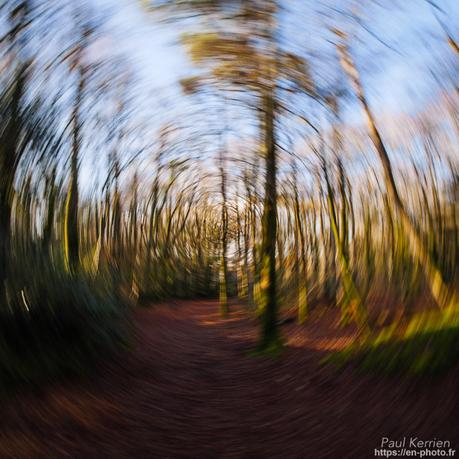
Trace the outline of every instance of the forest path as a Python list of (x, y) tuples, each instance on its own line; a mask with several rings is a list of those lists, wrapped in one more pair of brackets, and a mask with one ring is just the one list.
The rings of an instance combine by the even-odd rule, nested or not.
[(133, 352), (123, 354), (122, 360), (103, 369), (90, 381), (54, 385), (37, 394), (22, 395), (3, 407), (0, 422), (0, 458), (33, 458), (60, 459), (122, 458), (137, 459), (160, 458), (242, 458), (246, 459), (341, 458), (363, 459), (374, 457), (374, 449), (379, 447), (383, 436), (395, 439), (412, 436), (427, 440), (437, 439), (450, 440), (453, 447), (459, 446), (457, 371), (434, 382), (364, 375), (352, 368), (338, 370), (318, 365), (328, 348), (343, 346), (346, 332), (335, 332), (327, 318), (313, 320), (303, 328), (291, 323), (282, 327), (287, 344), (284, 354), (277, 359), (249, 356), (257, 338), (257, 322), (247, 317), (242, 307), (235, 306), (227, 319), (219, 318), (217, 302), (211, 301), (162, 304), (135, 312), (139, 339)]

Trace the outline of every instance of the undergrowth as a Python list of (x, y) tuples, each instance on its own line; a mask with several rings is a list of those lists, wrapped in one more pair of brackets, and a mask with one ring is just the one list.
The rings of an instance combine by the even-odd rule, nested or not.
[(105, 357), (115, 350), (127, 345), (129, 341), (129, 317), (127, 305), (110, 289), (106, 287), (102, 279), (93, 279), (83, 276), (72, 276), (66, 273), (50, 272), (36, 274), (22, 283), (17, 282), (9, 286), (7, 299), (0, 310), (0, 391), (8, 391), (18, 385), (36, 383), (84, 373), (100, 359)]
[(400, 327), (395, 324), (384, 329), (375, 336), (370, 337), (358, 344), (353, 344), (341, 351), (332, 354), (324, 359), (324, 363), (330, 363), (341, 366), (351, 362), (356, 363), (365, 370), (386, 373), (406, 373), (416, 375), (429, 375), (442, 374), (459, 363), (459, 315), (457, 311), (444, 312), (426, 313), (415, 315), (404, 328)]

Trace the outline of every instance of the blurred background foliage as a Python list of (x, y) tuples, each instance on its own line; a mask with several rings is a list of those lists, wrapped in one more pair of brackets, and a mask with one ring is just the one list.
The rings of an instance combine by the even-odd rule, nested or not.
[[(383, 6), (376, 2), (334, 2), (228, 1), (143, 1), (143, 15), (181, 30), (178, 40), (190, 57), (186, 73), (173, 92), (150, 94), (142, 85), (129, 58), (110, 41), (106, 16), (89, 3), (14, 0), (2, 3), (0, 53), (0, 377), (6, 381), (29, 381), (81, 368), (94, 359), (129, 343), (130, 311), (136, 305), (145, 306), (164, 299), (219, 297), (222, 315), (231, 314), (230, 298), (238, 298), (260, 321), (260, 352), (278, 351), (283, 343), (279, 325), (282, 316), (305, 322), (315, 310), (337, 316), (340, 325), (353, 324), (359, 331), (357, 342), (339, 357), (357, 357), (379, 366), (423, 371), (457, 362), (458, 257), (459, 253), (458, 208), (459, 185), (458, 48), (442, 8), (425, 1), (437, 35), (426, 37), (438, 60), (416, 79), (428, 81), (432, 96), (414, 109), (386, 114), (375, 109), (365, 81), (365, 72), (374, 73), (377, 60), (383, 65), (388, 55), (407, 52), (377, 37), (378, 14), (395, 14), (404, 7), (396, 2)], [(375, 57), (368, 36), (384, 50)]]

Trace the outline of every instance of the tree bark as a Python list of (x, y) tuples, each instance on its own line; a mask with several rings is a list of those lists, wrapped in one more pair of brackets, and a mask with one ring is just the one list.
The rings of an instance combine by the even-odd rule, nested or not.
[(266, 173), (265, 178), (265, 191), (262, 230), (262, 244), (260, 257), (261, 261), (261, 302), (260, 306), (262, 322), (262, 333), (260, 345), (262, 351), (279, 345), (279, 334), (277, 322), (277, 295), (276, 262), (277, 216), (276, 155), (274, 128), (274, 118), (275, 108), (273, 93), (269, 91), (263, 95), (263, 125)]
[(397, 188), (393, 174), (392, 166), (386, 149), (376, 125), (375, 119), (366, 99), (361, 83), (359, 74), (346, 45), (344, 44), (338, 46), (342, 66), (349, 78), (351, 82), (365, 114), (371, 139), (377, 152), (384, 171), (384, 179), (389, 197), (398, 215), (408, 241), (412, 257), (418, 261), (424, 272), (430, 288), (432, 295), (438, 306), (442, 309), (456, 307), (459, 303), (459, 296), (452, 285), (450, 289), (446, 283), (440, 270), (432, 259), (418, 229), (412, 221), (402, 201)]

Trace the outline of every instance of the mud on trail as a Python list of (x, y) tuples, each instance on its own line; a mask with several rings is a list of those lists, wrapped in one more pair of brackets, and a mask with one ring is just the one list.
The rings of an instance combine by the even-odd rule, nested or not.
[(457, 387), (458, 371), (452, 372), (441, 379), (422, 381), (364, 374), (354, 368), (337, 369), (320, 366), (320, 361), (330, 349), (343, 347), (351, 332), (336, 330), (327, 318), (315, 318), (303, 328), (291, 323), (282, 327), (287, 346), (281, 357), (275, 359), (249, 355), (257, 340), (257, 323), (246, 315), (242, 307), (234, 307), (228, 319), (220, 319), (216, 301), (164, 304), (136, 311), (135, 318), (138, 328), (138, 339), (135, 349), (100, 371), (92, 380), (50, 386), (41, 393), (22, 395), (2, 406), (0, 424), (0, 458), (88, 459), (93, 458), (165, 459), (170, 458), (239, 458), (244, 459), (343, 458), (362, 459), (374, 457), (374, 449), (380, 446), (382, 437), (398, 438), (414, 436), (426, 440), (439, 439), (451, 441), (452, 447), (459, 447), (459, 399)]

